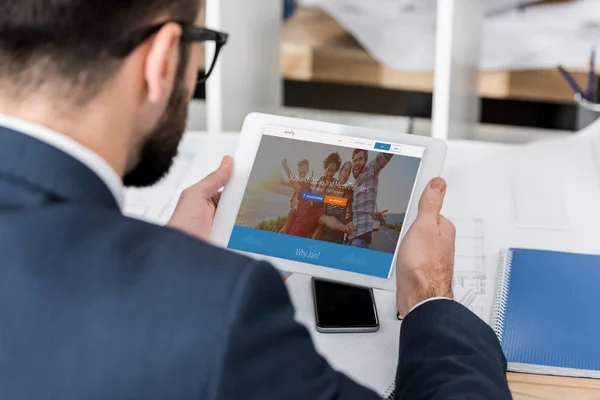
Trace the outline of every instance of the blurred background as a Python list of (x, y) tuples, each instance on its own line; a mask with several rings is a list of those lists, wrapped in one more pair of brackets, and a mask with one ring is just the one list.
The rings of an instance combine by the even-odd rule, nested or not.
[[(221, 114), (204, 101), (210, 101), (211, 90), (199, 84), (190, 112), (189, 130), (205, 130), (212, 114), (222, 121), (221, 130), (239, 130), (240, 116), (227, 116), (227, 108), (240, 102), (240, 113), (262, 111), (431, 136), (436, 104), (436, 91), (456, 91), (454, 87), (439, 89), (440, 85), (452, 85), (461, 79), (442, 69), (446, 65), (477, 68), (470, 76), (476, 103), (467, 103), (476, 125), (466, 137), (449, 133), (449, 137), (517, 143), (570, 134), (587, 125), (597, 117), (597, 112), (589, 109), (597, 102), (597, 86), (594, 50), (600, 39), (600, 0), (445, 0), (443, 7), (435, 0), (283, 0), (275, 7), (272, 0), (256, 0), (247, 5), (237, 2), (241, 15), (229, 18), (208, 19), (207, 25), (217, 26), (231, 34), (221, 64), (235, 64), (235, 72), (225, 65), (220, 79), (224, 81), (213, 97), (221, 97)], [(260, 75), (261, 60), (275, 60), (279, 60), (275, 73)], [(238, 90), (235, 100), (227, 100), (228, 79)], [(236, 2), (232, 0), (215, 0), (223, 10)], [(574, 83), (581, 88), (582, 99), (576, 102)], [(448, 96), (445, 110), (457, 102), (456, 97)], [(456, 14), (447, 18), (439, 15), (444, 8)], [(445, 55), (448, 45), (440, 40), (451, 42), (456, 50)], [(201, 58), (198, 69), (203, 70), (206, 60)], [(264, 94), (270, 87), (275, 94)], [(242, 81), (246, 69), (248, 74), (246, 81)], [(563, 66), (568, 76), (558, 70)]]

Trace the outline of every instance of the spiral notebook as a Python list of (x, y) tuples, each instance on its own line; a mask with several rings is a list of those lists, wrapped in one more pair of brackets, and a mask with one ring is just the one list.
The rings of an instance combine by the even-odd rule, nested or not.
[(499, 268), (491, 324), (499, 339), (509, 364), (508, 369), (516, 372), (594, 378), (600, 378), (600, 256), (524, 249), (508, 249)]

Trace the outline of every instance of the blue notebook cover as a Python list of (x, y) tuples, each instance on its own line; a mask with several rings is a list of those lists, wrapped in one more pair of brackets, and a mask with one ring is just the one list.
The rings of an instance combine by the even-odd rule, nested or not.
[(589, 377), (600, 378), (600, 256), (521, 249), (509, 249), (499, 269), (498, 283), (491, 324), (500, 340), (511, 370), (515, 371), (557, 375)]

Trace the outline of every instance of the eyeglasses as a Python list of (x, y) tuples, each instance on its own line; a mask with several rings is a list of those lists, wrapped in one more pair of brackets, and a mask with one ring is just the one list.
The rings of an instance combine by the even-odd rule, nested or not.
[(182, 41), (189, 42), (215, 42), (215, 49), (211, 64), (207, 62), (208, 69), (205, 69), (204, 75), (199, 77), (199, 82), (202, 83), (210, 76), (214, 68), (222, 47), (227, 43), (229, 34), (189, 23), (178, 21), (168, 21), (160, 24), (138, 30), (132, 33), (130, 38), (114, 46), (110, 51), (111, 55), (119, 58), (123, 58), (129, 55), (139, 46), (151, 36), (159, 31), (167, 24), (174, 22), (180, 25), (182, 29)]

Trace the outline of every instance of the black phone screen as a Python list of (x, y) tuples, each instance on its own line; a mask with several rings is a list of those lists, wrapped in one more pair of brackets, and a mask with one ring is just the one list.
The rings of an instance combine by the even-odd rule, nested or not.
[(313, 278), (313, 288), (315, 300), (316, 324), (322, 328), (366, 328), (378, 326), (378, 322), (372, 289), (348, 285), (341, 284), (334, 282)]

